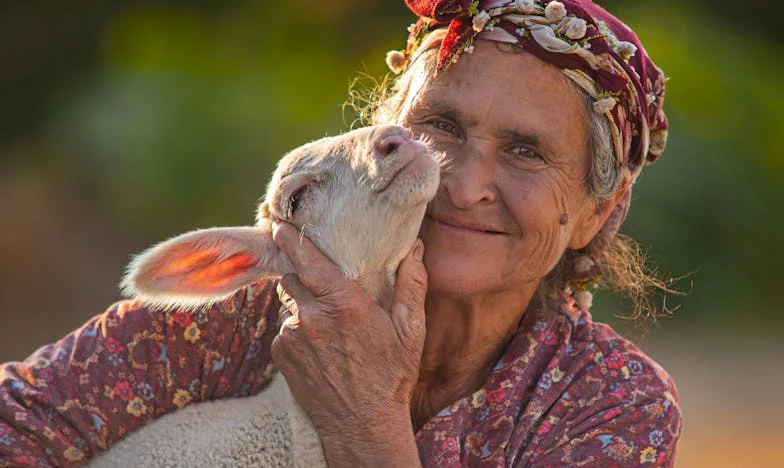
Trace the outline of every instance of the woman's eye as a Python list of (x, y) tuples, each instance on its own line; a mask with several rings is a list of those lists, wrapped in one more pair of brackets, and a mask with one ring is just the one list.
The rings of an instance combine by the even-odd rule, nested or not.
[(455, 125), (447, 121), (439, 120), (434, 120), (428, 123), (433, 127), (443, 132), (453, 135), (457, 135), (457, 129)]
[(524, 146), (517, 146), (512, 148), (510, 152), (518, 159), (542, 159), (541, 155), (532, 149), (528, 147)]

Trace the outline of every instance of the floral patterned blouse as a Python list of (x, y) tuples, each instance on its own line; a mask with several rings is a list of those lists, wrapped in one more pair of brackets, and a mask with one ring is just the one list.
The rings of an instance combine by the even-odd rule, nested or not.
[[(277, 329), (278, 301), (273, 280), (248, 287), (224, 303), (194, 311), (154, 311), (130, 300), (119, 302), (55, 344), (44, 346), (24, 361), (0, 364), (0, 466), (77, 466), (150, 420), (192, 403), (204, 400), (245, 396), (259, 392), (274, 373), (269, 350)], [(481, 389), (443, 409), (415, 434), (424, 466), (672, 466), (682, 419), (673, 382), (663, 369), (609, 327), (592, 321), (589, 313), (576, 310), (574, 302), (566, 300), (546, 315), (525, 317), (517, 333)]]

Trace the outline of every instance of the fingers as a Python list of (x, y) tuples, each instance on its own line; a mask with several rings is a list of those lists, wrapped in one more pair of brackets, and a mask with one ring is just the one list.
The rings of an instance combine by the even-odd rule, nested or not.
[(296, 275), (288, 274), (281, 277), (276, 289), (277, 293), (282, 305), (279, 318), (281, 327), (296, 328), (300, 323), (303, 304), (314, 303), (314, 298), (310, 291), (303, 285)]
[(400, 336), (413, 341), (419, 341), (424, 339), (425, 325), (425, 300), (427, 289), (427, 274), (423, 262), (424, 246), (421, 240), (417, 239), (412, 249), (399, 266), (391, 313), (393, 322)]
[(276, 289), (281, 305), (279, 312), (279, 333), (274, 339), (272, 345), (272, 359), (282, 372), (300, 365), (296, 359), (292, 359), (298, 348), (304, 346), (301, 334), (301, 320), (303, 310), (307, 308), (303, 305), (314, 298), (294, 274), (288, 274), (281, 277)]
[(316, 245), (301, 233), (289, 222), (273, 223), (272, 229), (274, 242), (286, 255), (297, 272), (303, 285), (316, 296), (324, 296), (335, 290), (335, 286), (345, 278), (332, 261), (323, 254)]

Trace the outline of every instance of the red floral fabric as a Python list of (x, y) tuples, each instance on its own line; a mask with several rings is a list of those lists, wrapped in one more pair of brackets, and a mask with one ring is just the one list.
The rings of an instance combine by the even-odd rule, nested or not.
[(271, 343), (276, 333), (279, 307), (274, 282), (265, 282), (248, 288), (223, 303), (189, 312), (179, 311), (168, 312), (151, 310), (134, 301), (119, 302), (58, 342), (41, 348), (23, 362), (13, 362), (0, 365), (0, 467), (17, 466), (80, 466), (90, 457), (145, 423), (188, 404), (204, 400), (245, 396), (258, 393), (271, 378), (273, 370), (270, 353)]
[(445, 408), (427, 423), (417, 435), (417, 442), (422, 458), (427, 466), (520, 466), (543, 467), (583, 466), (595, 467), (673, 466), (682, 423), (677, 392), (669, 375), (634, 345), (617, 334), (607, 325), (593, 322), (589, 313), (577, 310), (573, 298), (567, 298), (557, 309), (542, 317), (526, 317), (517, 334), (481, 389)]
[[(269, 348), (277, 330), (278, 301), (273, 280), (249, 287), (223, 303), (189, 313), (153, 311), (131, 301), (119, 302), (55, 344), (42, 347), (23, 362), (0, 364), (0, 466), (77, 466), (148, 421), (188, 404), (204, 400), (244, 396), (260, 392), (273, 374)], [(669, 376), (657, 364), (606, 325), (594, 323), (588, 313), (577, 310), (570, 299), (544, 316), (527, 316), (503, 356), (492, 371), (483, 388), (443, 409), (416, 434), (421, 459), (426, 466), (672, 466), (681, 425), (677, 393)]]

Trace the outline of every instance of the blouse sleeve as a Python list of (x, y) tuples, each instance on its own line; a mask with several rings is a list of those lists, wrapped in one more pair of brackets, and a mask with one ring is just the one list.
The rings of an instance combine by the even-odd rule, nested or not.
[(625, 408), (615, 407), (595, 413), (580, 424), (583, 430), (573, 432), (566, 436), (563, 442), (544, 452), (528, 466), (539, 468), (569, 466), (641, 467), (670, 467), (674, 465), (676, 448), (681, 429), (682, 420), (679, 408), (674, 402), (665, 398), (643, 401), (638, 405)]
[(647, 466), (673, 466), (682, 424), (678, 393), (670, 376), (657, 364), (632, 345), (617, 345), (602, 352), (591, 346), (591, 364), (583, 367), (581, 363), (575, 362), (576, 367), (582, 367), (549, 410), (548, 415), (535, 430), (536, 440), (527, 465), (539, 468), (562, 466), (601, 466), (614, 467)]
[(143, 424), (193, 402), (255, 394), (265, 386), (273, 372), (270, 353), (271, 343), (277, 331), (278, 303), (274, 281), (265, 281), (248, 287), (222, 303), (189, 312), (152, 310), (135, 301), (120, 301), (58, 342), (41, 348), (24, 361), (0, 364), (0, 466), (77, 466)]

